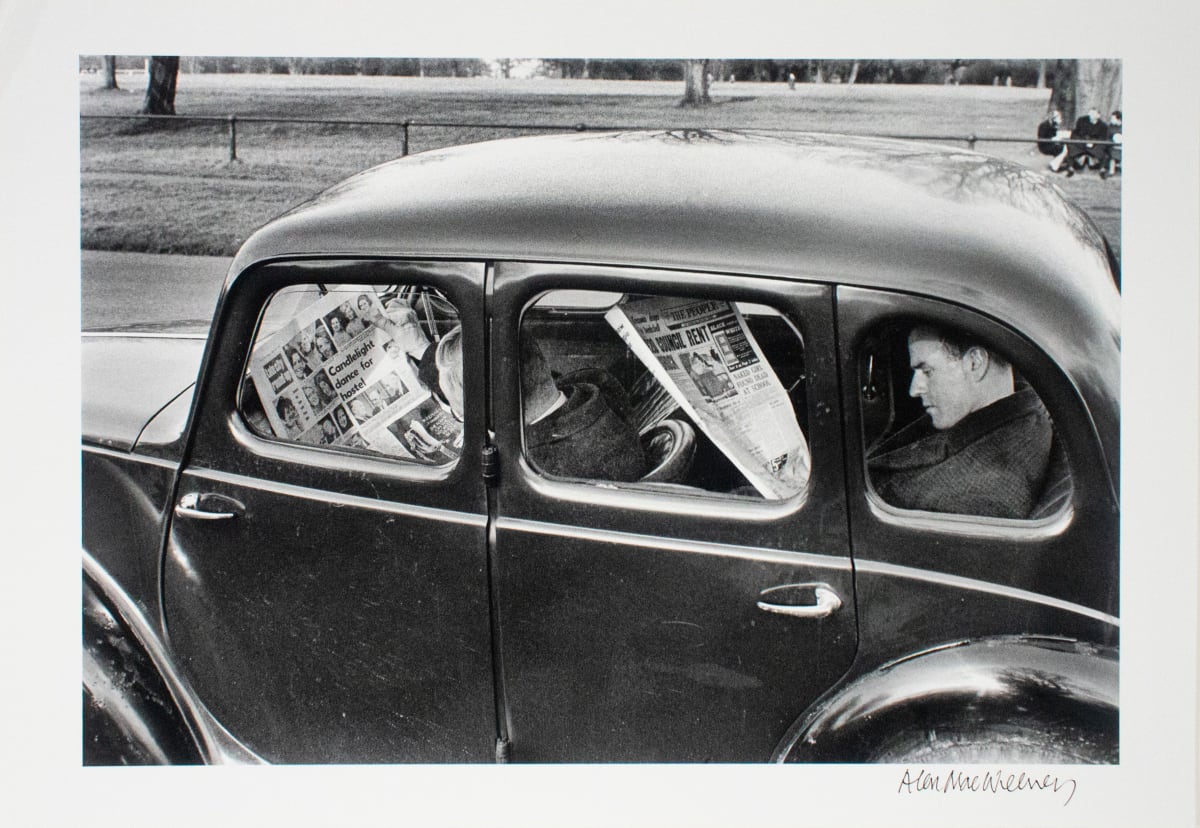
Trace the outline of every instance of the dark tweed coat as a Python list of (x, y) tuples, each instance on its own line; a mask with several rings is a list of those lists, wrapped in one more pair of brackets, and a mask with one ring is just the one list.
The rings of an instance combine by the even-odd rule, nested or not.
[(907, 509), (1010, 518), (1026, 518), (1038, 499), (1047, 467), (1053, 433), (1049, 416), (1034, 391), (1024, 386), (1011, 395), (970, 414), (945, 431), (935, 430), (926, 416), (882, 440), (868, 455), (868, 469), (874, 490), (889, 504)]

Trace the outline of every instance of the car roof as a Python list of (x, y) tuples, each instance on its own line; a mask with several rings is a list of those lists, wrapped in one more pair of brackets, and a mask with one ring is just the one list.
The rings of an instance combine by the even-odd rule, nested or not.
[(419, 153), (358, 174), (291, 210), (253, 234), (235, 260), (232, 275), (257, 262), (299, 256), (397, 256), (427, 259), (505, 260), (620, 265), (749, 274), (887, 289), (931, 296), (980, 310), (1013, 326), (1046, 351), (1098, 403), (1115, 412), (1119, 356), (1119, 300), (1102, 237), (1090, 218), (1041, 173), (975, 152), (929, 144), (873, 138), (813, 134), (662, 130), (571, 134), (508, 139)]

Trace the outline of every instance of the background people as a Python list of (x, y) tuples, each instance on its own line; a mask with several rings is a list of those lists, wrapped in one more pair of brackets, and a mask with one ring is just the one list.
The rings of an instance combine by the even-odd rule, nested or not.
[(1087, 143), (1071, 143), (1068, 149), (1069, 175), (1087, 168), (1105, 171), (1106, 178), (1107, 154), (1107, 145), (1103, 143), (1098, 144), (1092, 142), (1107, 142), (1109, 138), (1108, 126), (1101, 118), (1099, 110), (1092, 106), (1086, 114), (1077, 119), (1070, 138), (1084, 141)]
[(1049, 168), (1057, 173), (1067, 156), (1067, 146), (1056, 139), (1062, 127), (1062, 113), (1056, 109), (1050, 112), (1045, 120), (1038, 125), (1037, 132), (1038, 141), (1037, 145), (1038, 151), (1044, 155), (1051, 156)]
[(1122, 159), (1123, 123), (1123, 116), (1121, 110), (1116, 110), (1111, 113), (1108, 123), (1108, 140), (1114, 143), (1108, 147), (1109, 161), (1107, 171), (1108, 175), (1115, 175), (1121, 164)]

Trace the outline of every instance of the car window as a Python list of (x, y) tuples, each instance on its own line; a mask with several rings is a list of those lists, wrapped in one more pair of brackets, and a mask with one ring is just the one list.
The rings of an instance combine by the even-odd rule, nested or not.
[(799, 332), (786, 317), (768, 307), (711, 298), (606, 293), (601, 291), (563, 290), (544, 294), (524, 312), (520, 333), (520, 372), (525, 457), (536, 470), (548, 477), (699, 493), (708, 492), (758, 499), (786, 499), (801, 494), (807, 487), (811, 462), (806, 436), (804, 347)]
[(1065, 453), (1050, 415), (1036, 390), (1025, 380), (1019, 367), (993, 345), (956, 329), (917, 320), (886, 325), (867, 338), (858, 355), (860, 399), (869, 485), (876, 496), (890, 506), (904, 510), (1020, 520), (1040, 519), (1059, 513), (1068, 505), (1073, 487)]
[(275, 292), (264, 309), (248, 360), (243, 386), (238, 403), (239, 411), (251, 430), (260, 436), (327, 449), (373, 453), (424, 465), (449, 465), (456, 461), (462, 448), (462, 352), (457, 310), (441, 293), (424, 285), (297, 285)]

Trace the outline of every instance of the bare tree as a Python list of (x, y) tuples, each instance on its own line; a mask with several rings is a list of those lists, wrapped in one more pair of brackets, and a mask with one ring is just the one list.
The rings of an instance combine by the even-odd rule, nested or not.
[(702, 106), (711, 103), (709, 91), (708, 70), (708, 61), (691, 59), (683, 61), (683, 69), (685, 85), (684, 96), (680, 103), (681, 106)]
[(117, 83), (116, 74), (116, 65), (115, 56), (106, 54), (103, 58), (103, 83), (102, 88), (106, 90), (115, 90), (119, 88)]
[(175, 115), (174, 103), (179, 65), (179, 56), (167, 57), (154, 56), (149, 59), (147, 88), (140, 114), (165, 115)]
[(1060, 60), (1056, 62), (1053, 90), (1048, 108), (1061, 110), (1066, 124), (1072, 124), (1079, 115), (1094, 107), (1104, 115), (1121, 108), (1122, 90), (1122, 65), (1119, 59), (1083, 59), (1078, 60)]

